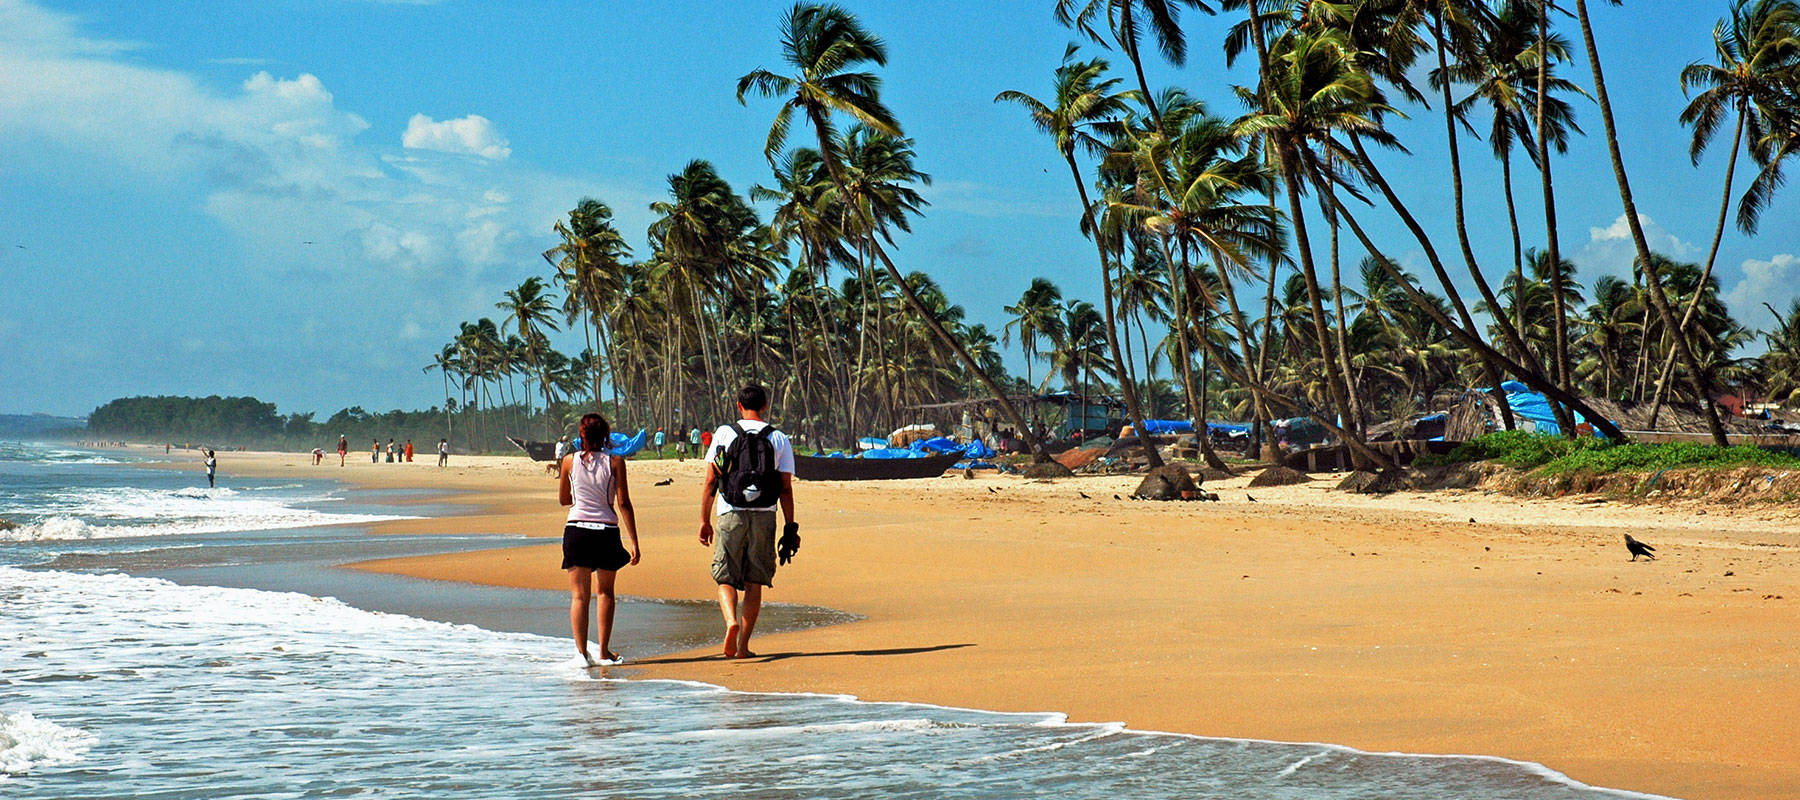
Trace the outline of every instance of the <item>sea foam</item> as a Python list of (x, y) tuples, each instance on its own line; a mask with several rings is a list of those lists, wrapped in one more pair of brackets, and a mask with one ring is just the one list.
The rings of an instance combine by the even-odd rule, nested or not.
[(345, 524), (362, 524), (410, 517), (400, 515), (339, 513), (308, 507), (333, 502), (340, 498), (327, 494), (281, 496), (224, 488), (185, 487), (174, 489), (151, 489), (131, 487), (75, 488), (48, 494), (28, 509), (0, 508), (0, 514), (14, 515), (22, 511), (35, 515), (13, 530), (0, 531), (0, 541), (59, 541), (280, 529)]
[(92, 734), (35, 717), (32, 713), (0, 711), (0, 780), (5, 780), (8, 776), (28, 773), (38, 768), (61, 765), (79, 761), (96, 741)]

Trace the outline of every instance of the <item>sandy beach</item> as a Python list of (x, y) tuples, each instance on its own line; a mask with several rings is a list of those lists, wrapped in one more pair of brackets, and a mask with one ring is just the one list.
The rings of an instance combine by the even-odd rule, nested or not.
[[(1329, 490), (1332, 481), (1245, 491), (1246, 477), (1208, 484), (1222, 502), (1159, 504), (1126, 500), (1136, 478), (1090, 477), (1042, 483), (991, 475), (881, 483), (796, 485), (804, 548), (776, 579), (772, 601), (824, 606), (862, 615), (855, 623), (756, 638), (757, 660), (725, 661), (706, 651), (636, 661), (629, 675), (697, 680), (745, 690), (826, 692), (996, 710), (1061, 711), (1078, 721), (1121, 721), (1135, 728), (1227, 737), (1337, 743), (1367, 750), (1490, 755), (1537, 762), (1591, 784), (1690, 798), (1779, 798), (1800, 793), (1800, 748), (1790, 716), (1800, 705), (1800, 533), (1796, 512), (1521, 499), (1472, 491), (1361, 497)], [(364, 487), (447, 489), (467, 514), (385, 524), (393, 532), (560, 534), (554, 481), (524, 458), (459, 456), (443, 471), (428, 462), (313, 467), (304, 454), (221, 453), (221, 475), (333, 477)], [(644, 563), (620, 574), (620, 592), (645, 598), (711, 598), (707, 550), (695, 540), (700, 464), (633, 461), (630, 474), (643, 537)], [(358, 568), (437, 579), (545, 589), (564, 588), (555, 542), (537, 547), (363, 563)], [(1623, 531), (1658, 546), (1657, 562), (1628, 562)], [(614, 641), (630, 655), (631, 631)]]

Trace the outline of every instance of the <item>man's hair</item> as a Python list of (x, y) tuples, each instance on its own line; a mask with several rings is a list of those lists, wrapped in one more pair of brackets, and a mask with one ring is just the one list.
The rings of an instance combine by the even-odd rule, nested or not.
[(760, 385), (752, 383), (746, 385), (738, 392), (736, 400), (738, 404), (748, 411), (760, 412), (766, 409), (768, 402), (767, 390)]

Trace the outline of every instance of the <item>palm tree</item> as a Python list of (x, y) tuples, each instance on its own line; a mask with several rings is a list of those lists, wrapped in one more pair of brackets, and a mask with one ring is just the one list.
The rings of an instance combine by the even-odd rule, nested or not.
[(1055, 284), (1044, 278), (1034, 278), (1017, 303), (1002, 309), (1014, 317), (1003, 326), (1003, 341), (1009, 344), (1016, 329), (1025, 359), (1028, 384), (1035, 385), (1031, 379), (1033, 362), (1039, 355), (1038, 343), (1040, 337), (1053, 343), (1062, 337), (1062, 329), (1059, 314), (1062, 304), (1061, 291)]
[[(1160, 124), (1161, 114), (1155, 103), (1144, 75), (1140, 50), (1144, 27), (1147, 23), (1166, 59), (1173, 65), (1179, 67), (1185, 65), (1186, 41), (1178, 20), (1183, 6), (1209, 14), (1215, 13), (1203, 0), (1057, 0), (1054, 13), (1059, 23), (1080, 31), (1097, 44), (1108, 46), (1108, 36), (1132, 63), (1142, 98), (1153, 120)], [(1106, 29), (1104, 36), (1096, 26), (1103, 16)]]
[[(1608, 151), (1628, 226), (1640, 263), (1650, 264), (1652, 255), (1639, 218), (1620, 150), (1609, 96), (1585, 0), (1576, 0), (1576, 11), (1594, 81), (1594, 87), (1606, 135)], [(1674, 315), (1656, 269), (1644, 269), (1652, 304), (1663, 325), (1669, 331), (1697, 401), (1701, 406), (1715, 445), (1722, 447), (1728, 446), (1728, 440), (1706, 386), (1701, 366)]]
[[(823, 162), (840, 193), (846, 189), (847, 181), (835, 142), (834, 114), (845, 114), (879, 132), (897, 137), (901, 136), (898, 123), (879, 97), (880, 80), (875, 74), (851, 70), (866, 63), (885, 65), (886, 46), (842, 7), (801, 2), (794, 5), (782, 21), (783, 57), (797, 73), (784, 77), (759, 68), (741, 77), (736, 92), (741, 104), (750, 92), (784, 99), (772, 125), (764, 153), (772, 163), (786, 139), (796, 109), (814, 128)], [(975, 374), (1031, 448), (1040, 464), (1051, 459), (999, 385), (982, 371), (972, 356), (929, 312), (878, 243), (871, 239), (868, 244), (915, 314), (971, 374)], [(866, 217), (863, 222), (873, 229), (876, 221)]]
[(559, 330), (554, 319), (555, 304), (540, 277), (532, 276), (523, 281), (517, 288), (504, 292), (505, 300), (496, 303), (496, 308), (507, 313), (501, 331), (516, 330), (522, 340), (525, 358), (537, 376), (548, 409), (552, 403), (551, 384), (543, 368), (543, 355), (548, 346), (543, 330)]
[(1245, 97), (1260, 105), (1236, 125), (1242, 135), (1264, 135), (1272, 146), (1287, 197), (1289, 220), (1304, 281), (1328, 396), (1339, 419), (1347, 426), (1353, 418), (1348, 396), (1348, 384), (1332, 351), (1328, 323), (1300, 194), (1302, 186), (1318, 186), (1337, 180), (1332, 163), (1350, 160), (1333, 135), (1338, 131), (1355, 132), (1371, 138), (1386, 137), (1378, 115), (1387, 108), (1369, 76), (1356, 67), (1355, 57), (1340, 31), (1328, 30), (1319, 32), (1298, 31), (1285, 37), (1274, 54), (1260, 94)]
[[(1534, 164), (1538, 159), (1527, 109), (1536, 109), (1539, 71), (1549, 71), (1553, 62), (1568, 60), (1568, 44), (1559, 35), (1540, 42), (1535, 35), (1537, 17), (1532, 0), (1506, 0), (1477, 44), (1477, 51), (1451, 67), (1449, 78), (1474, 85), (1468, 94), (1453, 107), (1459, 119), (1466, 119), (1477, 103), (1486, 105), (1492, 114), (1488, 140), (1496, 159), (1501, 163), (1503, 183), (1513, 247), (1513, 283), (1524, 281), (1524, 256), (1514, 197), (1511, 163), (1514, 142), (1523, 141)], [(1566, 152), (1569, 131), (1581, 133), (1568, 102), (1554, 96), (1546, 99), (1542, 124), (1558, 153)], [(1567, 370), (1566, 340), (1567, 299), (1553, 289), (1551, 316), (1555, 333), (1551, 362), (1557, 370)], [(1560, 93), (1581, 92), (1575, 85), (1561, 78), (1545, 77), (1545, 88)], [(1527, 325), (1523, 317), (1515, 316), (1512, 325), (1521, 330)], [(1559, 373), (1558, 380), (1567, 383), (1568, 377)], [(1561, 264), (1560, 255), (1549, 263)], [(1553, 286), (1567, 285), (1561, 278)]]
[[(1733, 5), (1729, 20), (1719, 20), (1713, 32), (1717, 65), (1692, 63), (1680, 73), (1684, 93), (1706, 86), (1682, 112), (1681, 122), (1694, 128), (1690, 154), (1695, 166), (1727, 114), (1736, 117), (1715, 231), (1703, 269), (1703, 283), (1712, 274), (1728, 215), (1737, 158), (1746, 141), (1752, 145), (1754, 158), (1766, 164), (1770, 154), (1757, 144), (1769, 141), (1769, 131), (1779, 127), (1792, 99), (1800, 64), (1800, 6), (1792, 0), (1739, 0)], [(1662, 365), (1650, 419), (1653, 426), (1659, 414), (1677, 351), (1672, 351)], [(1701, 299), (1698, 293), (1684, 309), (1679, 330), (1684, 337)], [(1748, 205), (1751, 214), (1738, 220), (1746, 233), (1754, 229), (1759, 207)]]
[[(556, 271), (565, 291), (564, 311), (566, 323), (574, 324), (578, 317), (586, 317), (584, 331), (610, 361), (614, 356), (605, 322), (620, 289), (618, 282), (623, 264), (630, 254), (630, 248), (612, 221), (613, 212), (604, 202), (591, 198), (583, 198), (568, 212), (566, 220), (559, 220), (552, 228), (562, 242), (542, 254)], [(588, 364), (593, 380), (593, 401), (599, 404), (601, 371)], [(618, 370), (616, 362), (610, 362), (610, 371), (616, 374)], [(618, 405), (618, 386), (614, 384), (614, 402)]]
[[(1077, 144), (1091, 151), (1098, 148), (1098, 143), (1086, 128), (1114, 123), (1126, 114), (1132, 93), (1113, 91), (1120, 79), (1103, 77), (1109, 65), (1102, 59), (1073, 62), (1066, 59), (1056, 72), (1052, 105), (1017, 91), (1005, 91), (996, 96), (995, 102), (1014, 102), (1024, 107), (1039, 130), (1050, 135), (1069, 170), (1083, 210), (1079, 228), (1094, 241), (1101, 265), (1105, 329), (1113, 362), (1123, 371), (1125, 364), (1117, 321), (1112, 262), (1107, 244), (1093, 217), (1094, 209), (1075, 156)], [(1128, 378), (1121, 380), (1121, 389), (1134, 430), (1143, 431), (1145, 418), (1132, 381)], [(1160, 467), (1163, 463), (1154, 443), (1148, 435), (1138, 437), (1150, 468)]]
[(1785, 316), (1768, 304), (1763, 304), (1776, 319), (1776, 330), (1763, 333), (1767, 349), (1758, 359), (1758, 372), (1765, 397), (1785, 405), (1800, 402), (1800, 300), (1793, 300)]

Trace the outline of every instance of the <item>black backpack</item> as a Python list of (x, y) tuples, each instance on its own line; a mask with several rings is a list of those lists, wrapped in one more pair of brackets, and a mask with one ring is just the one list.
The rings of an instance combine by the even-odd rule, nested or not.
[(718, 467), (722, 476), (721, 494), (732, 507), (753, 509), (772, 508), (777, 504), (783, 487), (782, 475), (777, 469), (776, 449), (769, 437), (776, 429), (766, 425), (753, 433), (748, 433), (735, 422), (729, 425), (736, 435), (720, 457)]

